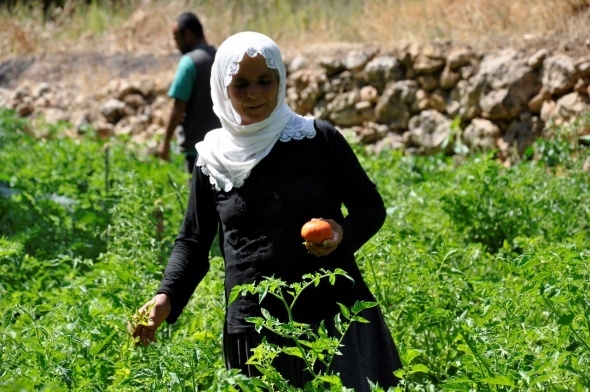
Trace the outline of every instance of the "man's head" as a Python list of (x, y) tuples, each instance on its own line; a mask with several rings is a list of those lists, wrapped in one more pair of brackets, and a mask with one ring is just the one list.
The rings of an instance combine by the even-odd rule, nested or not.
[(205, 41), (202, 25), (195, 14), (190, 12), (185, 12), (178, 16), (172, 25), (173, 34), (177, 47), (183, 54), (187, 53), (200, 43)]

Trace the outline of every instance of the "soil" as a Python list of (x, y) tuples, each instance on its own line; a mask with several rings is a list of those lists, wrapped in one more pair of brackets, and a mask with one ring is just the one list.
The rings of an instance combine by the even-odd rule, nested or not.
[(62, 53), (12, 58), (0, 64), (0, 88), (13, 89), (25, 81), (35, 83), (46, 82), (50, 83), (69, 81), (74, 82), (76, 78), (92, 79), (92, 75), (96, 75), (96, 88), (103, 83), (101, 76), (107, 74), (111, 78), (125, 78), (135, 74), (147, 74), (163, 72), (175, 66), (179, 58), (178, 54), (161, 55), (126, 53), (119, 53), (107, 55), (96, 52), (87, 52), (85, 53)]

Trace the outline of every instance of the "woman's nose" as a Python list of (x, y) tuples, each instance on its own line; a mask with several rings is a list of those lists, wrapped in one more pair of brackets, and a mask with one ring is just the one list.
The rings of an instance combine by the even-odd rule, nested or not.
[(247, 97), (250, 98), (254, 98), (258, 96), (260, 92), (259, 86), (257, 84), (253, 83), (249, 85), (247, 91)]

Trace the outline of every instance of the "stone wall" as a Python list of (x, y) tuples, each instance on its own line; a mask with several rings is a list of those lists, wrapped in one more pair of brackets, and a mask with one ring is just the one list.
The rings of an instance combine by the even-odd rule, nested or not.
[[(417, 154), (431, 154), (443, 151), (451, 153), (458, 148), (464, 151), (498, 150), (500, 159), (508, 159), (515, 149), (521, 154), (536, 138), (545, 136), (550, 127), (570, 124), (578, 118), (590, 114), (590, 57), (576, 58), (542, 49), (529, 56), (511, 48), (484, 54), (477, 53), (468, 47), (453, 46), (447, 43), (434, 43), (424, 46), (408, 46), (386, 54), (370, 49), (357, 49), (335, 56), (319, 59), (318, 65), (310, 68), (305, 57), (297, 57), (290, 61), (288, 100), (292, 108), (299, 113), (310, 113), (333, 122), (340, 127), (354, 129), (359, 141), (371, 144), (373, 149), (398, 148)], [(587, 121), (575, 129), (579, 136), (590, 134)]]
[[(287, 60), (288, 76), (287, 102), (296, 112), (329, 120), (341, 129), (354, 132), (358, 141), (374, 151), (392, 148), (415, 154), (451, 153), (474, 151), (497, 150), (499, 159), (508, 160), (516, 153), (521, 154), (537, 138), (546, 136), (553, 125), (567, 125), (590, 114), (590, 57), (579, 58), (542, 49), (529, 56), (512, 48), (481, 54), (468, 47), (438, 42), (425, 45), (410, 45), (387, 52), (371, 47), (340, 50), (320, 58), (307, 55), (297, 55)], [(0, 105), (16, 110), (21, 116), (42, 117), (51, 122), (66, 121), (73, 123), (72, 137), (91, 126), (103, 137), (126, 135), (131, 140), (154, 149), (156, 143), (154, 135), (163, 133), (170, 103), (166, 95), (167, 83), (157, 83), (153, 77), (146, 75), (113, 80), (90, 94), (65, 88), (65, 82), (22, 83), (12, 90), (0, 90)], [(589, 121), (580, 121), (572, 130), (577, 136), (590, 135)]]

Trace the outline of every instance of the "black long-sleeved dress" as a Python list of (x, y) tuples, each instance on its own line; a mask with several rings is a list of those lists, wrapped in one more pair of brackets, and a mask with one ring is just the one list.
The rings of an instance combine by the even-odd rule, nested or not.
[[(301, 281), (303, 276), (322, 268), (330, 270), (341, 267), (355, 282), (339, 277), (334, 286), (325, 281), (316, 287), (306, 289), (296, 303), (293, 314), (296, 321), (317, 325), (322, 320), (331, 320), (338, 311), (338, 302), (350, 306), (360, 300), (375, 301), (363, 279), (355, 260), (354, 253), (379, 230), (385, 220), (385, 209), (380, 195), (343, 136), (330, 123), (315, 120), (316, 137), (284, 142), (278, 141), (270, 152), (251, 172), (243, 186), (229, 191), (217, 191), (200, 168), (194, 170), (188, 208), (158, 292), (168, 294), (173, 310), (166, 321), (175, 322), (209, 268), (209, 251), (218, 229), (225, 263), (225, 291), (227, 299), (234, 285), (256, 282), (272, 275), (289, 283)], [(379, 308), (371, 308), (364, 315), (373, 322), (357, 326), (362, 329), (363, 340), (370, 339), (375, 342), (349, 342), (332, 368), (340, 372), (346, 386), (347, 381), (342, 373), (358, 373), (348, 381), (348, 386), (368, 390), (367, 377), (385, 387), (396, 384), (392, 372), (401, 366), (398, 355)], [(241, 296), (227, 308), (224, 335), (224, 350), (228, 366), (241, 368), (251, 375), (257, 374), (244, 364), (250, 346), (259, 342), (251, 324), (244, 320), (248, 317), (259, 316), (261, 307), (283, 320), (286, 313), (283, 305), (269, 296), (260, 304), (255, 296)], [(317, 257), (308, 253), (302, 242), (300, 231), (303, 224), (312, 218), (333, 219), (343, 227), (343, 238), (337, 249), (326, 257)], [(306, 382), (306, 375), (285, 374), (295, 385)], [(353, 345), (364, 351), (347, 354)], [(299, 368), (284, 372), (301, 372)], [(346, 206), (347, 214), (343, 214), (342, 205)]]

